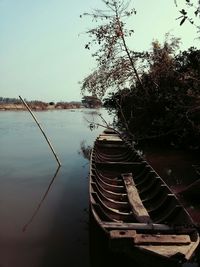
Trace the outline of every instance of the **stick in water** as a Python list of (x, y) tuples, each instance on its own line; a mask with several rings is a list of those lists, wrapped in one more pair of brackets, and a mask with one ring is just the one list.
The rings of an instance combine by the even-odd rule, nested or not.
[(37, 119), (33, 113), (28, 105), (25, 101), (25, 99), (24, 101), (20, 95), (19, 97), (20, 99), (30, 113), (37, 124), (39, 128), (44, 136), (46, 140), (54, 155), (56, 159), (56, 162), (57, 160), (59, 166), (61, 166), (60, 160), (58, 158), (50, 142), (41, 126)]

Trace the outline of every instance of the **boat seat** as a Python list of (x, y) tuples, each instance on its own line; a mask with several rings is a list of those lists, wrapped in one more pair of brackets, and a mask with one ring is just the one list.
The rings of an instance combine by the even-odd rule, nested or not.
[(190, 236), (186, 234), (178, 234), (180, 235), (174, 234), (153, 234), (155, 235), (149, 234), (138, 234), (137, 231), (133, 230), (112, 230), (111, 229), (110, 234), (111, 239), (119, 239), (128, 238), (133, 239), (134, 243), (134, 244), (141, 245), (173, 245), (171, 244), (180, 245), (178, 246), (183, 245), (190, 244), (191, 242)]
[(123, 178), (127, 193), (129, 202), (131, 206), (132, 210), (133, 213), (137, 221), (143, 223), (150, 223), (152, 222), (147, 210), (146, 209), (143, 204), (140, 197), (133, 179), (132, 174), (133, 173), (123, 173), (125, 174), (121, 174), (122, 178)]

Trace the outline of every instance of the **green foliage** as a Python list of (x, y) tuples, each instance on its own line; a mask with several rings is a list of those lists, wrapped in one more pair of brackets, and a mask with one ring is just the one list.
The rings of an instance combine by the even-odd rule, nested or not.
[(1, 97), (0, 98), (0, 105), (3, 104), (21, 104), (21, 100), (16, 98), (9, 98), (5, 97), (7, 98)]
[(84, 96), (82, 100), (82, 104), (86, 107), (91, 108), (99, 108), (101, 106), (101, 102), (100, 99), (96, 98), (98, 97), (94, 95), (92, 96)]
[[(151, 51), (137, 53), (129, 49), (125, 40), (135, 32), (126, 28), (125, 20), (131, 16), (137, 14), (135, 10), (128, 5), (132, 2), (109, 0), (111, 1), (102, 0), (106, 6), (106, 10), (95, 10), (90, 14), (84, 14), (92, 17), (93, 21), (97, 22), (97, 26), (87, 32), (91, 41), (85, 45), (85, 48), (90, 50), (93, 44), (97, 49), (93, 55), (97, 62), (97, 69), (82, 81), (82, 93), (88, 92), (102, 98), (110, 88), (112, 93), (104, 100), (104, 105), (114, 110), (117, 116), (115, 118), (115, 124), (119, 127), (124, 130), (137, 140), (152, 139), (156, 140), (161, 139), (175, 145), (199, 146), (200, 142), (200, 110), (199, 106), (200, 102), (200, 50), (192, 48), (177, 55), (176, 52), (179, 47), (180, 39), (166, 35), (166, 39), (163, 45), (156, 41), (153, 42)], [(180, 10), (181, 16), (179, 17), (181, 26), (187, 20), (193, 23), (186, 10)], [(189, 9), (195, 9), (195, 16), (199, 19), (199, 0), (197, 8), (190, 0), (186, 0)]]
[(132, 86), (129, 90), (125, 89), (111, 96), (105, 100), (106, 107), (114, 108), (118, 116), (117, 123), (119, 127), (123, 127), (135, 136), (135, 140), (142, 140), (159, 139), (177, 146), (182, 146), (199, 147), (200, 143), (200, 79), (200, 51), (192, 47), (187, 51), (182, 52), (177, 55), (173, 55), (173, 47), (166, 43), (161, 47), (157, 42), (153, 42), (153, 51), (149, 55), (149, 67), (147, 72), (142, 75), (142, 82), (146, 89), (148, 96), (145, 95), (139, 86)]
[[(181, 15), (177, 18), (180, 22), (180, 25), (182, 25), (187, 21), (194, 25), (197, 29), (199, 34), (200, 32), (200, 26), (199, 22), (200, 16), (200, 1), (198, 0), (185, 0), (186, 8), (182, 8), (179, 12)], [(174, 1), (177, 7), (179, 6), (178, 4), (178, 0), (176, 0)]]
[(83, 95), (87, 92), (103, 97), (106, 92), (109, 88), (122, 89), (126, 84), (135, 82), (136, 79), (140, 82), (139, 76), (135, 67), (138, 57), (134, 55), (134, 53), (129, 50), (126, 43), (126, 38), (129, 38), (134, 33), (134, 29), (127, 29), (125, 21), (131, 16), (135, 15), (136, 13), (135, 9), (130, 7), (130, 2), (132, 1), (114, 0), (107, 1), (101, 0), (105, 4), (106, 10), (101, 10), (97, 9), (90, 13), (83, 14), (92, 18), (94, 23), (97, 23), (95, 27), (87, 31), (90, 41), (85, 46), (86, 49), (90, 50), (93, 45), (97, 50), (91, 55), (96, 59), (97, 65), (97, 69), (83, 80), (81, 90)]

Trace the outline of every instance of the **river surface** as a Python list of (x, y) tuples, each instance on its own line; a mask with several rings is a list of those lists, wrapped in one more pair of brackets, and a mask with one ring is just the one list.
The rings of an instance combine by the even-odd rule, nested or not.
[(91, 145), (103, 128), (95, 129), (91, 131), (88, 126), (90, 121), (102, 122), (95, 110), (64, 110), (60, 111), (36, 112), (36, 116), (50, 140), (62, 164), (61, 168), (57, 171), (57, 164), (51, 151), (35, 122), (27, 112), (14, 112), (10, 111), (0, 112), (0, 267), (70, 266), (90, 266), (89, 253), (88, 220), (88, 160), (81, 156), (80, 149), (80, 144), (84, 141), (86, 145)]
[[(51, 141), (56, 152), (62, 164), (61, 168), (57, 170), (57, 163), (44, 138), (29, 113), (23, 111), (14, 112), (10, 111), (0, 112), (0, 267), (68, 267), (127, 266), (140, 266), (133, 263), (126, 263), (124, 258), (117, 258), (113, 259), (111, 254), (104, 248), (104, 244), (96, 228), (92, 226), (89, 219), (88, 200), (88, 173), (89, 169), (88, 160), (82, 156), (80, 148), (82, 144), (92, 146), (94, 140), (103, 128), (96, 128), (91, 131), (88, 123), (93, 121), (102, 123), (101, 119), (97, 114), (96, 110), (87, 110), (69, 110), (38, 112), (35, 113), (44, 130)], [(148, 152), (147, 157), (155, 163), (156, 155)], [(106, 120), (111, 120), (104, 110), (100, 110)]]

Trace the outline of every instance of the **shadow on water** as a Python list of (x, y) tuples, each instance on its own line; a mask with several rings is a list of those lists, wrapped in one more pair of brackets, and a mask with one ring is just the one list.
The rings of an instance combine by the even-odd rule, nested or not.
[[(41, 145), (38, 133), (26, 118), (25, 113), (1, 113), (1, 118), (4, 123), (3, 131), (0, 131), (1, 150), (0, 171), (0, 202), (1, 206), (0, 213), (1, 218), (0, 245), (0, 266), (5, 267), (75, 267), (83, 266), (87, 267), (126, 266), (138, 267), (149, 266), (136, 263), (122, 255), (112, 253), (108, 248), (107, 241), (98, 227), (92, 222), (88, 212), (89, 202), (89, 188), (88, 175), (89, 167), (88, 160), (90, 156), (91, 149), (90, 145), (102, 129), (96, 129), (88, 130), (88, 125), (83, 118), (83, 114), (79, 111), (73, 112), (44, 112), (40, 115), (46, 123), (62, 159), (63, 165), (55, 174), (48, 148)], [(89, 122), (95, 115), (100, 123), (100, 118), (88, 110), (83, 112)], [(31, 214), (28, 221), (27, 214)], [(87, 141), (81, 141), (84, 137)]]
[(89, 249), (90, 263), (90, 267), (94, 267), (111, 266), (119, 267), (123, 266), (130, 267), (138, 266), (138, 264), (132, 260), (126, 257), (122, 254), (112, 252), (109, 248), (108, 240), (107, 239), (104, 232), (99, 228), (91, 214), (89, 216)]
[(38, 205), (34, 212), (26, 224), (23, 226), (22, 231), (25, 232), (31, 224), (32, 223), (34, 219), (37, 215), (49, 192), (52, 186), (54, 181), (56, 178), (61, 167), (62, 166), (58, 166), (58, 168), (57, 168), (55, 173), (48, 186), (46, 191), (45, 192)]
[[(42, 267), (67, 267), (65, 266), (73, 267), (84, 266), (89, 267), (89, 251), (88, 228), (88, 193), (87, 188), (82, 194), (79, 190), (75, 190), (76, 186), (73, 183), (68, 185), (63, 192), (61, 197), (60, 202), (56, 210), (54, 222), (46, 240), (47, 244), (46, 251), (43, 260)], [(85, 179), (85, 177), (81, 177), (77, 172), (77, 177), (70, 176), (69, 179), (73, 181), (76, 177), (77, 180), (76, 183), (80, 183), (80, 179)]]

